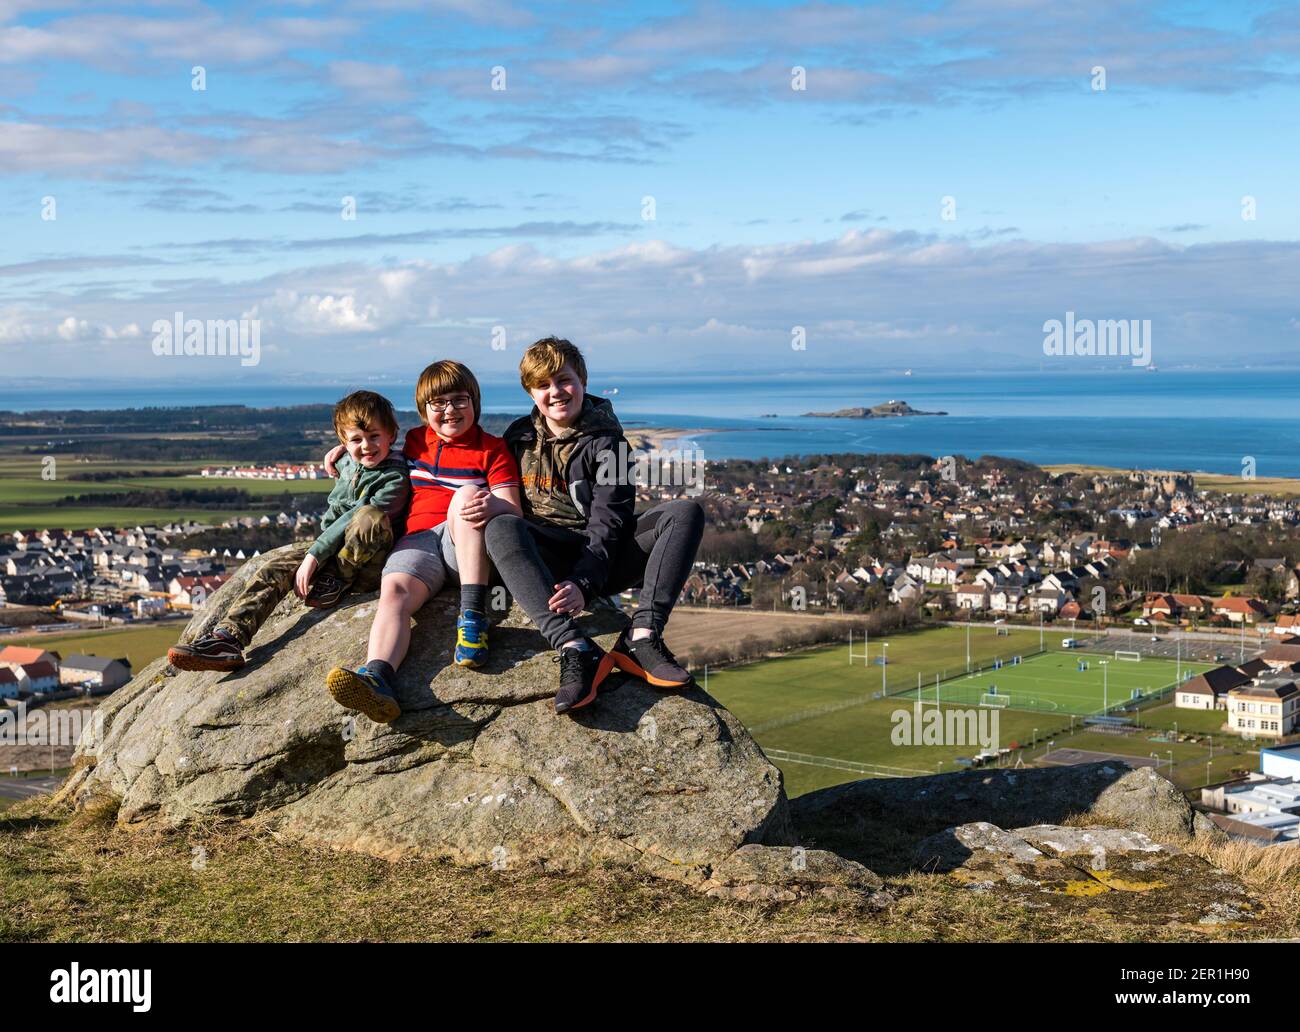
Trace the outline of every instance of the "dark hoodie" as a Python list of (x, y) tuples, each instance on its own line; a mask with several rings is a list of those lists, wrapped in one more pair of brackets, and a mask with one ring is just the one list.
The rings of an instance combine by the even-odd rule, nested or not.
[[(622, 428), (608, 400), (586, 396), (577, 423), (554, 436), (537, 408), (509, 425), (503, 436), (520, 465), (523, 514), (532, 522), (575, 530), (586, 535), (587, 543), (569, 578), (579, 585), (588, 601), (603, 590), (614, 558), (635, 529), (635, 485), (622, 457), (631, 455)], [(620, 483), (608, 484), (609, 476), (596, 476), (604, 453), (606, 469), (625, 470)]]

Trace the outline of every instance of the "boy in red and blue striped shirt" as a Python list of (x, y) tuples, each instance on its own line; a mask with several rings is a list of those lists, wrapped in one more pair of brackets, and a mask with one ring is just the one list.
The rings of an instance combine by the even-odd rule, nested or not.
[(490, 568), (482, 531), (489, 520), (500, 513), (520, 514), (518, 463), (504, 441), (480, 428), (480, 388), (471, 371), (459, 362), (447, 360), (433, 363), (420, 375), (415, 400), (425, 424), (408, 431), (403, 449), (409, 468), (412, 498), (406, 521), (406, 535), (396, 543), (383, 569), (380, 598), (371, 629), (367, 661), (360, 669), (334, 668), (327, 677), (327, 688), (339, 703), (384, 724), (392, 721), (401, 713), (393, 687), (394, 676), (409, 647), (411, 615), (442, 588), (449, 575), (460, 581), (461, 601), (454, 661), (460, 666), (480, 667), (487, 652), (486, 594)]

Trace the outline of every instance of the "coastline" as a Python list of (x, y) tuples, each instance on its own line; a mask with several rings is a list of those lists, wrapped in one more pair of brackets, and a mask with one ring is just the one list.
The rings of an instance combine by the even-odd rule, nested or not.
[(1197, 490), (1231, 494), (1249, 494), (1300, 495), (1300, 478), (1276, 477), (1257, 477), (1253, 479), (1245, 479), (1240, 476), (1189, 469), (1178, 470), (1149, 468), (1134, 468), (1112, 467), (1083, 463), (1052, 463), (1039, 467), (1054, 474), (1067, 473), (1094, 473), (1106, 475), (1120, 475), (1136, 473), (1152, 475), (1180, 475), (1193, 477)]

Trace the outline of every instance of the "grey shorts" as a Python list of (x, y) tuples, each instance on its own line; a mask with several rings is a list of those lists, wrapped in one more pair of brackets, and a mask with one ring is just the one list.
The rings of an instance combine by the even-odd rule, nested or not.
[(435, 528), (411, 533), (399, 539), (390, 554), (383, 569), (383, 576), (398, 573), (410, 575), (424, 583), (432, 595), (436, 595), (450, 578), (458, 581), (458, 571), (454, 546), (447, 530), (448, 524), (444, 523)]

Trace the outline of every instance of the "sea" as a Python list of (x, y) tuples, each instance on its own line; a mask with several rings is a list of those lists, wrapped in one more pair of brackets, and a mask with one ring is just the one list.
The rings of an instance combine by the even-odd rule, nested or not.
[[(1117, 368), (1073, 372), (881, 373), (827, 372), (771, 375), (685, 374), (679, 377), (631, 375), (590, 382), (591, 393), (608, 397), (626, 427), (676, 427), (693, 431), (672, 446), (699, 449), (707, 460), (766, 459), (825, 453), (919, 453), (931, 455), (1004, 456), (1041, 464), (1085, 464), (1126, 468), (1187, 470), (1235, 475), (1300, 477), (1300, 370), (1162, 370)], [(412, 408), (413, 384), (339, 383), (276, 385), (259, 382), (161, 385), (138, 381), (92, 386), (50, 381), (20, 387), (0, 384), (0, 410), (105, 409), (166, 405), (239, 404), (261, 407), (332, 402), (348, 390), (364, 386), (385, 392), (402, 408)], [(866, 420), (806, 416), (807, 412), (875, 405), (890, 400), (904, 400), (916, 409), (948, 414)], [(484, 412), (524, 413), (530, 404), (516, 381), (483, 382)]]

